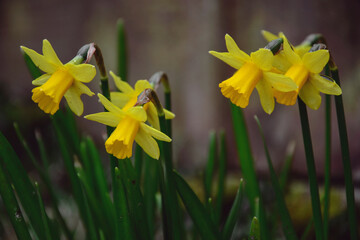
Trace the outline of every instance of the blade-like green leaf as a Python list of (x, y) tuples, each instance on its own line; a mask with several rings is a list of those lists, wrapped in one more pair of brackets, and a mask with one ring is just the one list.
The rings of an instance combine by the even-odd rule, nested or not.
[(213, 130), (210, 134), (209, 140), (208, 159), (206, 166), (204, 177), (204, 181), (205, 199), (207, 199), (211, 197), (211, 195), (213, 182), (213, 178), (215, 165), (217, 151), (216, 150), (217, 145), (216, 142), (216, 134)]
[(196, 195), (193, 191), (181, 176), (174, 171), (174, 179), (176, 184), (176, 188), (187, 210), (198, 230), (203, 239), (210, 240), (214, 239), (215, 240), (219, 239), (220, 235), (215, 225), (210, 216)]
[(48, 218), (46, 214), (46, 213), (42, 199), (40, 193), (39, 187), (37, 182), (35, 182), (35, 186), (38, 200), (41, 212), (40, 212), (45, 231), (45, 236), (47, 240), (55, 239), (51, 237), (51, 231), (49, 227)]
[(230, 211), (223, 228), (221, 235), (223, 240), (227, 240), (230, 239), (235, 226), (236, 222), (240, 215), (241, 201), (242, 203), (243, 193), (243, 181), (241, 178), (238, 190)]
[(279, 175), (279, 183), (283, 192), (285, 191), (286, 185), (288, 182), (288, 177), (291, 170), (291, 168), (294, 156), (295, 150), (295, 142), (291, 141), (288, 145), (285, 160), (284, 164)]
[(257, 116), (254, 117), (256, 121), (262, 138), (266, 156), (267, 161), (269, 168), (271, 180), (274, 191), (278, 209), (279, 210), (279, 214), (282, 221), (282, 225), (284, 234), (287, 240), (297, 240), (298, 238), (295, 231), (290, 215), (288, 211), (284, 197), (278, 180), (274, 169), (272, 163), (263, 132), (260, 122)]
[(220, 148), (219, 157), (218, 178), (218, 185), (216, 198), (215, 209), (215, 223), (219, 224), (222, 213), (222, 207), (224, 195), (225, 188), (226, 168), (227, 157), (226, 150), (226, 143), (225, 132), (221, 130), (220, 135)]
[(258, 240), (262, 239), (260, 237), (260, 231), (259, 222), (257, 217), (254, 217), (252, 221), (249, 235), (249, 240)]
[(1, 161), (0, 164), (0, 193), (2, 200), (3, 203), (7, 212), (12, 225), (13, 225), (16, 235), (18, 239), (31, 240), (31, 238), (23, 216), (15, 196), (11, 187), (11, 184), (6, 176), (3, 165), (3, 161)]
[(117, 24), (117, 53), (118, 69), (118, 73), (120, 77), (123, 81), (127, 81), (127, 53), (125, 33), (124, 23), (123, 19), (118, 19)]
[(34, 187), (29, 179), (27, 174), (14, 150), (9, 143), (3, 134), (0, 131), (0, 157), (1, 163), (8, 173), (9, 179), (12, 183), (15, 189), (18, 196), (20, 202), (25, 212), (29, 219), (30, 223), (34, 229), (39, 238), (45, 239), (45, 231), (43, 228), (42, 221), (40, 213), (40, 207), (37, 200), (36, 191)]

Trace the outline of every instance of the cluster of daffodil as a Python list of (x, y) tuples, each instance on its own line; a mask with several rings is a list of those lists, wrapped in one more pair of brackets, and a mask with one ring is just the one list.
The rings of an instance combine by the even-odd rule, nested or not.
[[(137, 102), (138, 96), (146, 89), (153, 89), (153, 86), (146, 80), (139, 80), (136, 84), (134, 89), (126, 82), (122, 80), (112, 72), (110, 73), (114, 80), (115, 84), (120, 92), (111, 92), (111, 101), (99, 93), (98, 96), (100, 101), (108, 112), (97, 113), (85, 116), (86, 119), (99, 122), (108, 126), (115, 127), (115, 129), (105, 143), (106, 151), (120, 159), (128, 158), (132, 156), (132, 147), (135, 140), (151, 158), (158, 159), (160, 154), (158, 145), (155, 139), (170, 142), (170, 138), (159, 130), (160, 128), (157, 110), (153, 103), (149, 102), (141, 106), (134, 106)], [(39, 107), (43, 111), (52, 115), (58, 110), (61, 99), (65, 98), (71, 110), (78, 116), (82, 115), (83, 111), (83, 103), (80, 97), (83, 93), (91, 97), (94, 93), (82, 83), (89, 83), (96, 76), (96, 71), (93, 65), (80, 63), (84, 60), (81, 56), (77, 56), (72, 60), (64, 65), (58, 58), (49, 41), (45, 39), (43, 42), (43, 55), (23, 46), (21, 48), (31, 59), (38, 68), (46, 73), (33, 81), (33, 84), (39, 86), (32, 90), (33, 94), (32, 99)], [(174, 114), (168, 111), (164, 110), (166, 119), (170, 119), (174, 118)]]
[(251, 53), (250, 56), (241, 50), (229, 35), (225, 35), (226, 45), (228, 52), (220, 52), (210, 51), (211, 54), (223, 61), (237, 70), (233, 76), (219, 84), (222, 94), (226, 97), (230, 99), (232, 103), (240, 107), (244, 108), (248, 105), (250, 96), (256, 87), (260, 98), (261, 104), (265, 112), (269, 114), (273, 112), (275, 104), (274, 97), (278, 103), (286, 105), (294, 105), (298, 96), (309, 107), (315, 110), (319, 108), (321, 103), (321, 99), (320, 92), (332, 95), (340, 95), (342, 92), (340, 87), (331, 79), (320, 74), (329, 60), (330, 56), (329, 51), (325, 49), (321, 49), (312, 51), (311, 46), (306, 44), (302, 44), (294, 48), (282, 32), (277, 36), (263, 30), (264, 37), (270, 42), (277, 39), (282, 39), (282, 48), (274, 54), (269, 48), (265, 47)]

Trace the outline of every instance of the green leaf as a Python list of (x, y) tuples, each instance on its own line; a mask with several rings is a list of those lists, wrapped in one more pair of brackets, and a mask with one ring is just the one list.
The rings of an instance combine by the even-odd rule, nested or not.
[(125, 32), (124, 23), (123, 19), (118, 19), (117, 24), (117, 51), (118, 69), (118, 73), (120, 77), (123, 81), (127, 81), (127, 57), (126, 38)]
[(35, 182), (35, 186), (38, 200), (41, 212), (40, 212), (42, 220), (42, 223), (44, 227), (45, 231), (45, 236), (47, 240), (49, 240), (53, 239), (51, 235), (51, 231), (49, 227), (48, 218), (46, 214), (46, 213), (42, 199), (40, 193), (39, 187), (37, 182)]
[(40, 206), (38, 204), (38, 200), (36, 195), (36, 191), (29, 178), (19, 159), (14, 150), (1, 132), (0, 133), (0, 157), (1, 163), (8, 173), (9, 179), (12, 183), (18, 196), (20, 202), (25, 212), (28, 217), (30, 222), (39, 238), (45, 239), (44, 231), (42, 223), (41, 215), (39, 215), (40, 210)]
[(258, 217), (254, 217), (252, 221), (249, 235), (249, 240), (258, 240), (262, 239), (260, 237), (260, 231), (259, 222), (257, 218)]
[(220, 150), (219, 157), (218, 178), (218, 185), (216, 198), (215, 207), (215, 223), (219, 224), (222, 213), (222, 207), (224, 196), (225, 187), (226, 169), (227, 156), (226, 151), (226, 143), (225, 132), (221, 130), (220, 135)]
[[(17, 201), (12, 189), (9, 180), (6, 176), (5, 171), (3, 159), (0, 163), (0, 193), (2, 200), (4, 206), (8, 214), (10, 221), (14, 228), (16, 235), (18, 239), (31, 240), (31, 238), (26, 224), (20, 208)], [(0, 153), (2, 158), (4, 154)]]
[(219, 239), (220, 235), (215, 225), (210, 216), (196, 195), (193, 191), (181, 176), (174, 171), (174, 179), (176, 184), (176, 188), (183, 202), (199, 233), (203, 239), (210, 240), (214, 239), (215, 240)]
[(274, 169), (272, 163), (269, 151), (268, 150), (264, 135), (259, 119), (255, 116), (256, 121), (262, 138), (266, 156), (267, 161), (269, 168), (271, 180), (275, 195), (277, 205), (282, 223), (283, 231), (285, 236), (287, 240), (297, 240), (298, 238), (295, 231), (290, 215), (288, 211), (284, 197), (278, 180)]
[(291, 170), (291, 168), (294, 156), (295, 150), (295, 141), (294, 143), (293, 141), (288, 144), (287, 151), (284, 164), (282, 169), (279, 175), (279, 183), (283, 192), (285, 191), (286, 185), (288, 182), (288, 177)]
[(209, 141), (208, 160), (206, 166), (204, 177), (204, 185), (205, 195), (205, 199), (207, 199), (211, 197), (212, 187), (215, 164), (217, 151), (216, 150), (217, 145), (216, 142), (216, 134), (213, 130), (210, 134)]
[(230, 211), (223, 228), (222, 233), (222, 238), (223, 240), (227, 240), (230, 239), (235, 226), (236, 222), (240, 215), (240, 211), (243, 195), (243, 181), (241, 178), (238, 190)]

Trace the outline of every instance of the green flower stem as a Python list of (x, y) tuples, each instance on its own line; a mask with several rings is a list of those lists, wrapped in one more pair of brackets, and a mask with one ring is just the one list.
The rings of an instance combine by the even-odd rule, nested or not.
[(123, 81), (127, 81), (127, 58), (126, 43), (125, 34), (124, 23), (123, 19), (118, 19), (117, 24), (117, 42), (118, 70), (118, 74)]
[(252, 212), (255, 216), (256, 204), (256, 199), (260, 199), (259, 206), (260, 209), (259, 214), (260, 212), (259, 220), (261, 231), (261, 239), (265, 240), (270, 238), (269, 230), (267, 226), (267, 222), (265, 214), (265, 210), (262, 202), (260, 196), (260, 190), (257, 179), (255, 171), (253, 157), (251, 151), (250, 142), (248, 137), (246, 125), (242, 110), (234, 104), (231, 104), (231, 110), (234, 129), (238, 154), (239, 159), (245, 184), (245, 191), (249, 200)]
[[(329, 95), (325, 95), (325, 158), (324, 181), (324, 206), (323, 215), (324, 235), (324, 239), (328, 239), (329, 229), (329, 216), (330, 202), (331, 180), (331, 96)], [(325, 75), (329, 76), (330, 74), (329, 66), (327, 65), (326, 64), (325, 71)]]
[[(355, 205), (354, 192), (354, 187), (352, 177), (352, 173), (350, 157), (348, 140), (346, 123), (343, 102), (342, 95), (338, 96), (335, 96), (335, 104), (338, 123), (338, 127), (340, 139), (342, 157), (345, 182), (346, 192), (347, 207), (349, 223), (350, 230), (351, 240), (357, 240), (359, 235), (358, 235), (356, 211)], [(340, 82), (338, 70), (336, 66), (331, 66), (330, 68), (332, 77), (340, 87)]]
[(321, 210), (319, 195), (318, 185), (313, 150), (309, 124), (306, 106), (304, 102), (298, 97), (298, 103), (303, 136), (303, 139), (306, 157), (307, 168), (309, 177), (309, 181), (311, 198), (314, 221), (316, 237), (317, 240), (323, 240), (324, 238), (323, 226)]

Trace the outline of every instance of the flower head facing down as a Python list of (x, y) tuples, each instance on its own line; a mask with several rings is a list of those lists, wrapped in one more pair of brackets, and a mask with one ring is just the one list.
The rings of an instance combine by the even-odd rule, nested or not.
[(271, 114), (274, 108), (275, 102), (274, 104), (273, 88), (283, 92), (288, 92), (297, 89), (296, 84), (288, 77), (272, 72), (273, 68), (272, 64), (274, 56), (270, 50), (263, 48), (249, 55), (239, 49), (234, 40), (227, 34), (225, 38), (228, 51), (223, 53), (211, 51), (209, 53), (235, 68), (238, 69), (232, 77), (220, 83), (219, 86), (223, 95), (231, 100), (231, 102), (240, 107), (244, 108), (248, 105), (250, 96), (255, 88), (256, 88), (259, 94), (262, 107), (266, 113)]
[[(116, 87), (122, 92), (111, 92), (110, 98), (112, 103), (113, 103), (118, 107), (126, 111), (128, 109), (134, 106), (137, 101), (139, 94), (148, 88), (153, 89), (153, 86), (146, 80), (138, 80), (133, 89), (126, 81), (122, 81), (120, 77), (115, 75), (111, 70), (109, 74), (113, 77)], [(147, 119), (151, 126), (159, 130), (160, 128), (159, 120), (156, 108), (152, 102), (147, 102), (143, 107), (147, 114)], [(164, 108), (165, 118), (168, 119), (172, 119), (176, 116), (173, 113), (165, 109)]]
[(111, 154), (120, 159), (128, 158), (132, 156), (132, 148), (134, 141), (151, 157), (155, 159), (159, 158), (160, 153), (158, 145), (155, 139), (170, 142), (171, 140), (168, 136), (144, 123), (147, 119), (147, 115), (143, 107), (139, 106), (129, 108), (125, 110), (119, 108), (99, 93), (98, 96), (100, 101), (109, 112), (105, 112), (97, 113), (85, 116), (86, 119), (99, 122), (108, 126), (115, 127), (115, 129), (105, 143), (106, 151)]
[(62, 98), (65, 97), (70, 108), (76, 115), (80, 116), (83, 112), (83, 104), (80, 97), (82, 93), (91, 96), (95, 94), (87, 87), (83, 84), (91, 81), (96, 74), (95, 66), (88, 64), (77, 64), (74, 60), (64, 65), (58, 58), (49, 41), (45, 39), (43, 42), (43, 55), (39, 54), (31, 49), (21, 46), (21, 48), (31, 59), (35, 65), (45, 73), (33, 81), (32, 84), (38, 86), (32, 90), (33, 94), (32, 99), (39, 107), (43, 111), (52, 115), (59, 109), (59, 105)]
[(315, 110), (319, 108), (321, 103), (321, 99), (320, 92), (333, 95), (340, 95), (342, 92), (340, 87), (333, 81), (331, 81), (321, 76), (320, 73), (323, 69), (329, 60), (329, 50), (319, 50), (312, 52), (308, 52), (301, 56), (293, 50), (285, 36), (283, 36), (284, 40), (283, 45), (283, 54), (288, 62), (286, 65), (289, 66), (284, 75), (294, 80), (298, 87), (295, 91), (286, 92), (286, 93), (274, 90), (274, 95), (278, 103), (288, 105), (295, 105), (298, 94), (306, 105)]

